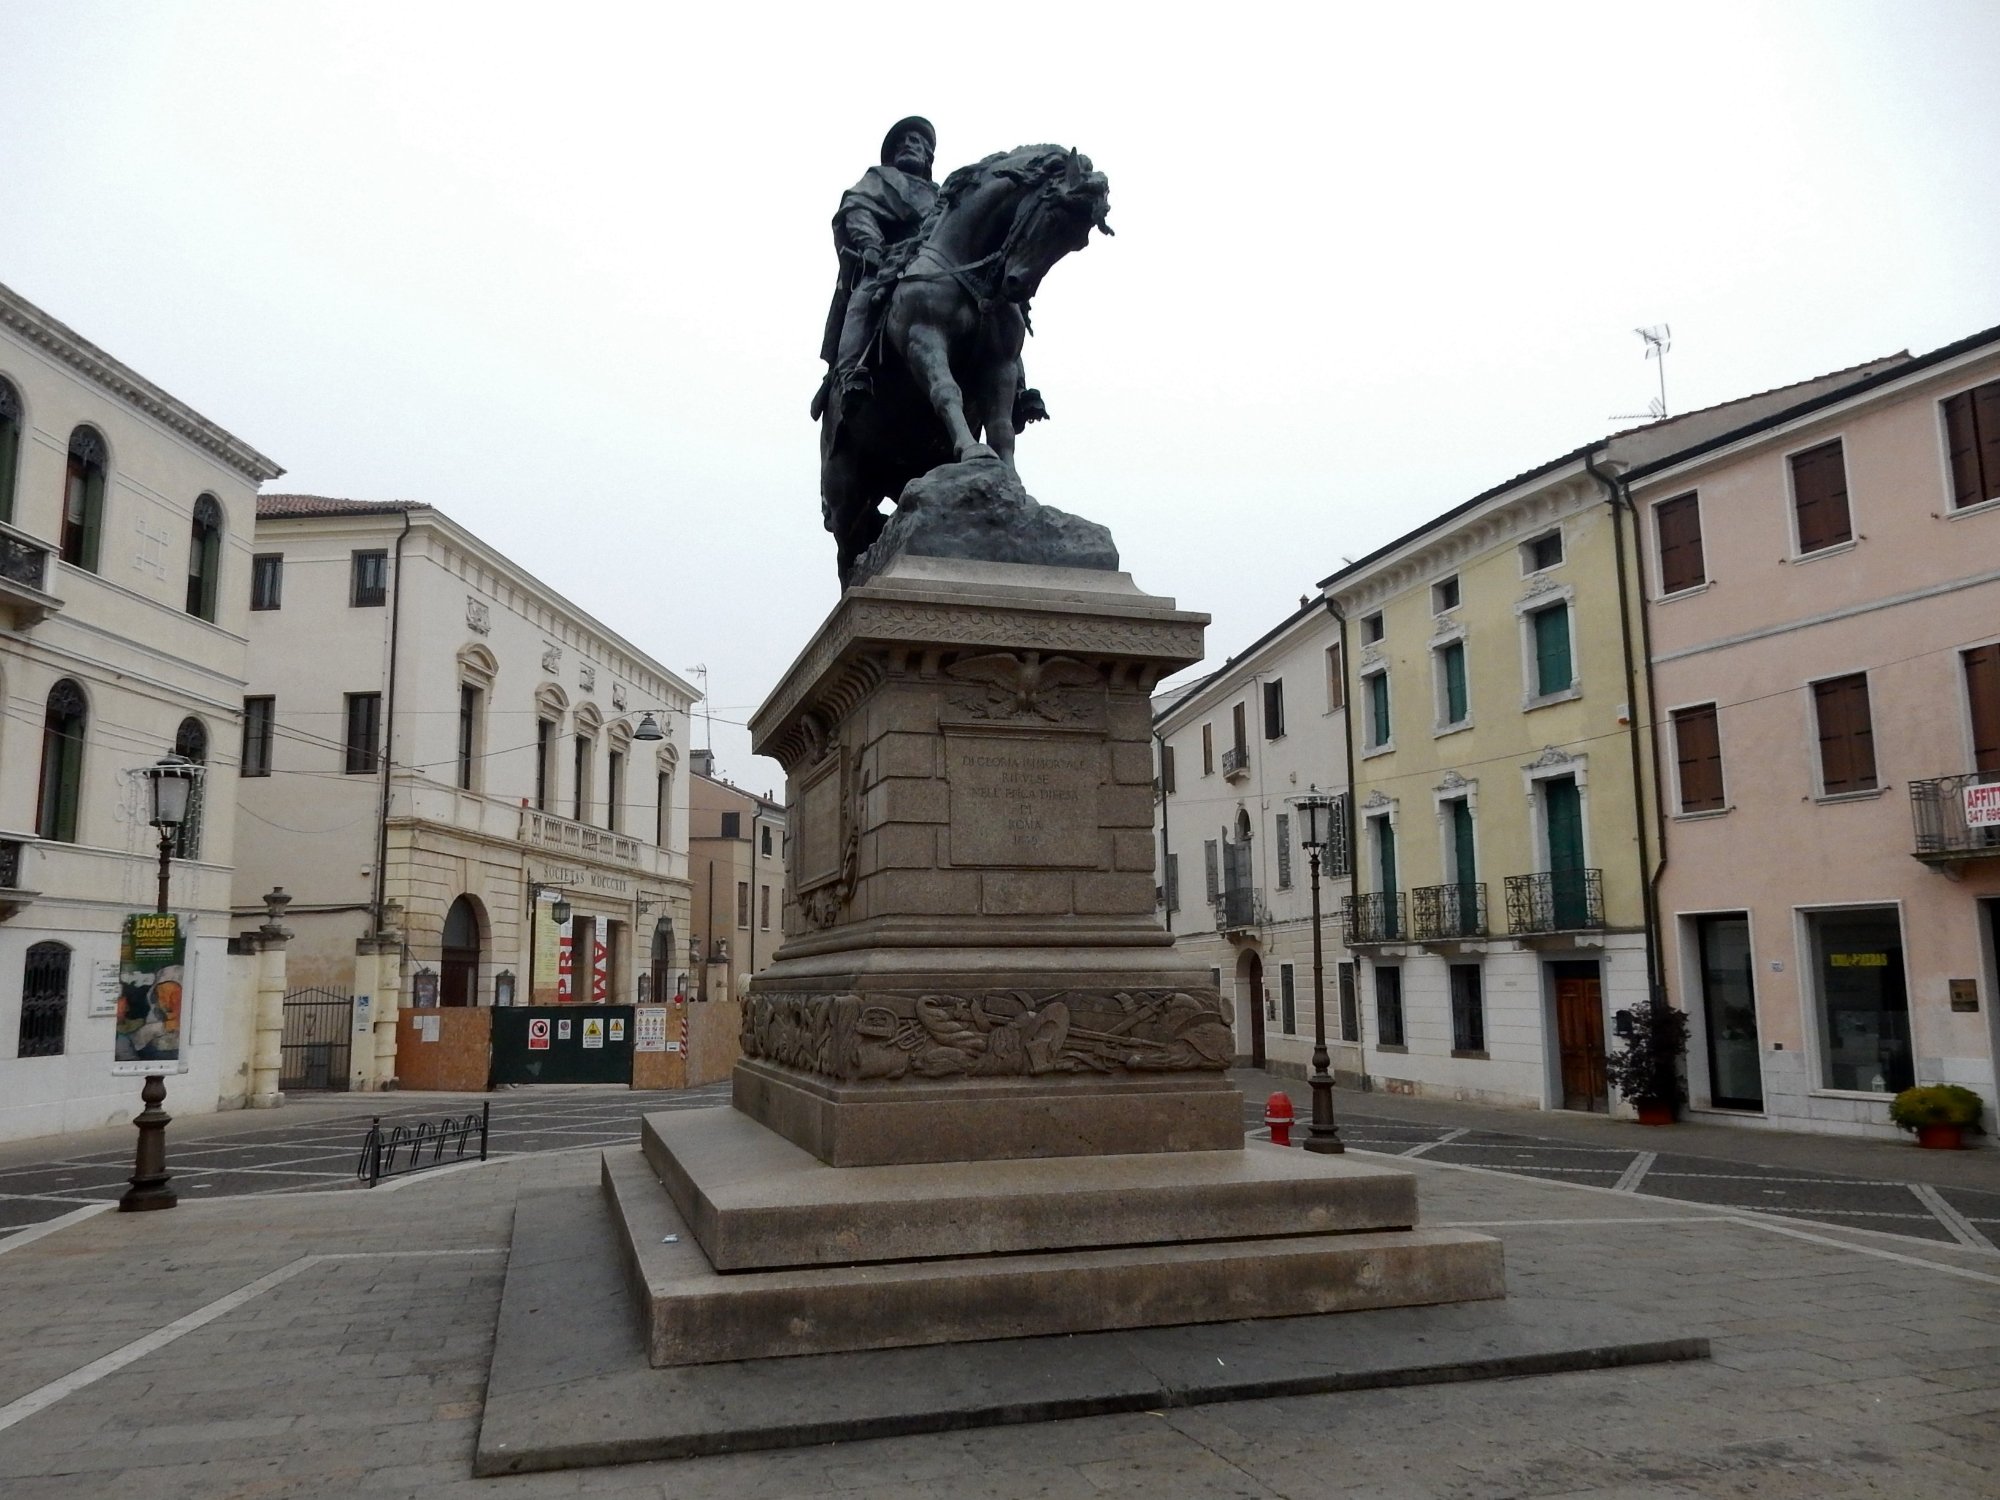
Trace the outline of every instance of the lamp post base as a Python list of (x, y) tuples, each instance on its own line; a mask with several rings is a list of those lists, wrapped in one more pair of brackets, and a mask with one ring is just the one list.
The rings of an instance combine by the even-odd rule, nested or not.
[(139, 1131), (134, 1173), (130, 1180), (131, 1186), (118, 1202), (119, 1211), (146, 1211), (171, 1208), (177, 1204), (177, 1195), (168, 1185), (171, 1179), (166, 1167), (165, 1128), (172, 1118), (160, 1108), (166, 1096), (163, 1075), (146, 1075), (141, 1095), (145, 1109), (133, 1120)]

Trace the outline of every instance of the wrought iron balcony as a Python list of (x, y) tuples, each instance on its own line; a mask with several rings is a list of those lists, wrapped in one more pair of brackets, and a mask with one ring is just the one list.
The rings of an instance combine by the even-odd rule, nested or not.
[(1408, 940), (1409, 934), (1405, 896), (1398, 892), (1373, 892), (1343, 898), (1343, 921), (1345, 942), (1351, 947)]
[(1593, 930), (1605, 927), (1600, 869), (1576, 869), (1506, 877), (1505, 885), (1508, 922), (1511, 935), (1528, 935)]
[(49, 545), (11, 526), (0, 524), (0, 608), (10, 613), (15, 628), (27, 628), (52, 615), (61, 607), (62, 601), (46, 592), (49, 559), (52, 549)]
[(25, 852), (30, 842), (24, 838), (0, 838), (0, 921), (9, 917), (35, 900), (39, 892), (23, 887)]
[(1486, 937), (1488, 930), (1488, 913), (1485, 883), (1469, 883), (1422, 887), (1411, 891), (1411, 923), (1415, 939), (1420, 942), (1445, 942)]
[(1264, 918), (1264, 905), (1258, 892), (1252, 887), (1224, 888), (1216, 905), (1217, 929), (1220, 933), (1245, 930), (1259, 925)]
[(1233, 782), (1247, 777), (1249, 768), (1247, 747), (1233, 746), (1224, 750), (1222, 758), (1222, 771), (1226, 779)]
[[(2000, 785), (2000, 772), (1988, 771), (1909, 782), (1915, 837), (1914, 858), (1931, 863), (1949, 863), (1969, 859), (2000, 857), (2000, 826), (1980, 826), (1969, 821), (1967, 789)], [(1972, 800), (2000, 802), (2000, 791), (1984, 794)]]

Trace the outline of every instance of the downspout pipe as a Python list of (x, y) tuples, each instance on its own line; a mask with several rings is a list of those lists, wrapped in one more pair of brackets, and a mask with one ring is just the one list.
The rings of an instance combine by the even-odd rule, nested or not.
[(399, 657), (400, 607), (404, 546), (412, 527), (411, 513), (407, 509), (402, 512), (403, 526), (395, 541), (389, 635), (389, 655), (385, 698), (376, 848), (372, 900), (374, 936), (382, 936), (386, 897), (386, 862), (395, 742), (394, 737)]
[[(1348, 812), (1345, 831), (1350, 908), (1358, 904), (1359, 884), (1358, 804), (1353, 726), (1354, 712), (1350, 691), (1348, 621), (1333, 595), (1323, 595), (1327, 611), (1337, 621), (1340, 658), (1343, 736), (1347, 778)], [(1350, 962), (1355, 978), (1355, 1010), (1356, 1032), (1353, 1042), (1362, 1051), (1361, 1088), (1366, 1091), (1372, 1088), (1372, 1080), (1366, 1070), (1365, 1047), (1365, 1007), (1362, 1002), (1360, 955), (1350, 950)]]
[[(1631, 585), (1628, 581), (1623, 521), (1632, 508), (1629, 492), (1618, 478), (1596, 466), (1601, 444), (1586, 453), (1583, 466), (1603, 489), (1612, 516), (1620, 609), (1621, 640), (1627, 690), (1627, 728), (1634, 796), (1634, 814), (1642, 880), (1642, 898), (1649, 1003), (1657, 1014), (1667, 1006), (1659, 947), (1660, 930), (1658, 885), (1667, 864), (1665, 823), (1658, 830), (1660, 858), (1655, 863), (1650, 852), (1647, 805), (1660, 795), (1658, 738), (1650, 721), (1642, 728), (1638, 690), (1640, 681), (1632, 629)], [(1638, 559), (1642, 649), (1645, 665), (1646, 703), (1650, 712), (1653, 684), (1649, 622), (1645, 611), (1643, 557)], [(1652, 738), (1653, 800), (1646, 797), (1640, 737), (1643, 732)], [(1633, 515), (1632, 540), (1635, 557), (1642, 549), (1636, 514)]]
[(1151, 734), (1158, 750), (1157, 762), (1160, 769), (1161, 792), (1160, 803), (1161, 864), (1162, 906), (1166, 931), (1172, 933), (1173, 909), (1170, 900), (1172, 893), (1167, 886), (1171, 853), (1169, 830), (1169, 795), (1166, 772), (1168, 748), (1164, 736), (1155, 728)]

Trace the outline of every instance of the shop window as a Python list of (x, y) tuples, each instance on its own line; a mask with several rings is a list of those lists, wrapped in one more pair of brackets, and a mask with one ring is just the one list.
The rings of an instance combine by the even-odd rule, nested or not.
[(1894, 908), (1870, 908), (1806, 913), (1815, 982), (1815, 998), (1821, 1046), (1820, 1085), (1830, 1089), (1892, 1094), (1912, 1085), (1914, 1072), (1900, 924)]
[(1482, 970), (1479, 964), (1450, 964), (1449, 975), (1452, 1015), (1454, 1053), (1484, 1054), (1485, 1046)]

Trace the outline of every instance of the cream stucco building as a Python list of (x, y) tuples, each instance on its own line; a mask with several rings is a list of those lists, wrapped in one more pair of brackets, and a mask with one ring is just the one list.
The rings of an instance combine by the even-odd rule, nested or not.
[(256, 487), (282, 471), (268, 459), (8, 289), (0, 286), (0, 688), (7, 709), (0, 721), (0, 1139), (97, 1127), (129, 1118), (138, 1106), (135, 1080), (110, 1076), (120, 929), (127, 913), (154, 909), (158, 843), (142, 782), (131, 773), (179, 749), (206, 767), (197, 812), (182, 835), (171, 868), (170, 903), (191, 933), (187, 980), (186, 1075), (169, 1079), (169, 1108), (176, 1113), (244, 1103), (250, 1091), (251, 1018), (234, 998), (228, 949), (235, 838), (235, 752), (245, 673), (245, 632)]
[(689, 793), (689, 846), (693, 923), (690, 935), (701, 946), (688, 954), (689, 993), (700, 999), (739, 999), (750, 978), (767, 966), (782, 938), (786, 825), (785, 806), (772, 798), (751, 793), (715, 775), (711, 751), (693, 751)]
[[(238, 906), (275, 883), (292, 892), (292, 984), (360, 992), (371, 980), (355, 961), (398, 935), (402, 971), (376, 1012), (430, 997), (447, 1006), (601, 1001), (628, 1004), (676, 981), (689, 922), (685, 749), (693, 687), (437, 510), (422, 504), (279, 495), (260, 500), (249, 601), (250, 669), (243, 728)], [(561, 931), (550, 915), (560, 897), (574, 914)], [(355, 1082), (371, 1081), (357, 1054)]]

